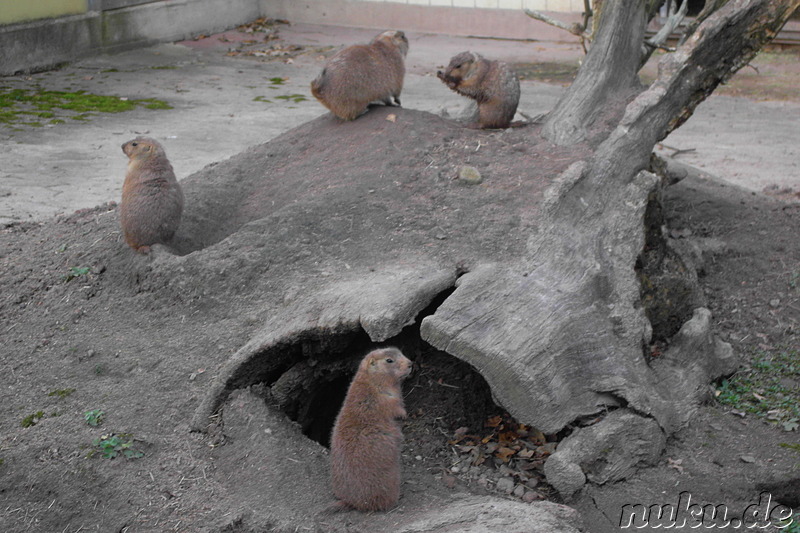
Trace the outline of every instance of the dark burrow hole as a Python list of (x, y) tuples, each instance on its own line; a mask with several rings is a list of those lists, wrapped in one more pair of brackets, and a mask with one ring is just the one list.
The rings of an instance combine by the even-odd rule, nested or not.
[[(487, 418), (505, 412), (492, 399), (490, 387), (482, 376), (470, 365), (446, 353), (432, 347), (420, 338), (419, 328), (422, 318), (433, 313), (452, 291), (438, 297), (418, 315), (414, 323), (402, 330), (400, 334), (380, 343), (374, 343), (364, 332), (329, 335), (324, 338), (305, 338), (289, 352), (283, 351), (282, 363), (260, 378), (253, 390), (259, 392), (270, 405), (285, 412), (289, 418), (298, 423), (306, 436), (328, 447), (332, 428), (360, 360), (371, 350), (387, 346), (395, 346), (414, 362), (414, 370), (404, 383), (405, 406), (411, 420), (422, 418), (434, 421), (440, 433), (436, 436), (440, 441), (459, 427), (467, 427), (474, 431), (481, 431)], [(414, 435), (406, 435), (407, 440)]]
[(640, 294), (645, 313), (652, 326), (652, 340), (654, 348), (669, 341), (692, 316), (695, 308), (706, 306), (705, 298), (692, 265), (686, 264), (681, 256), (667, 244), (663, 231), (666, 223), (663, 204), (658, 191), (649, 196), (644, 218), (645, 240), (643, 249), (636, 261), (635, 268), (640, 284)]

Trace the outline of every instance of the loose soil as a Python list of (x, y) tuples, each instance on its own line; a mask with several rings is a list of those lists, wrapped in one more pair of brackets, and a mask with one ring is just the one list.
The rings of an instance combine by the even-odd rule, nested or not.
[[(189, 432), (189, 421), (219, 367), (258, 330), (259, 316), (249, 318), (254, 303), (244, 294), (223, 306), (196, 298), (161, 298), (146, 276), (148, 263), (160, 258), (136, 256), (121, 242), (114, 203), (41, 222), (9, 225), (0, 231), (0, 329), (3, 338), (0, 431), (0, 531), (391, 531), (392, 524), (419, 511), (434, 509), (465, 493), (490, 494), (518, 500), (560, 499), (541, 476), (541, 463), (563, 435), (540, 435), (505, 418), (480, 377), (468, 366), (417, 341), (413, 326), (399, 340), (417, 366), (405, 389), (409, 419), (404, 423), (403, 496), (397, 510), (377, 515), (347, 514), (321, 519), (314, 516), (330, 503), (324, 431), (314, 434), (322, 444), (302, 434), (303, 427), (266, 402), (269, 397), (259, 385), (235, 392), (225, 405), (225, 419), (207, 435)], [(747, 192), (704, 175), (691, 175), (666, 191), (665, 212), (669, 229), (678, 240), (717, 239), (722, 245), (705, 254), (700, 278), (720, 336), (733, 344), (746, 366), (757, 351), (772, 353), (799, 346), (800, 290), (796, 283), (800, 265), (800, 205), (791, 198), (774, 198)], [(623, 504), (671, 504), (681, 491), (689, 491), (697, 502), (723, 504), (738, 513), (767, 491), (782, 503), (800, 510), (800, 458), (798, 433), (710, 400), (691, 425), (671, 438), (661, 463), (617, 484), (587, 488), (569, 503), (582, 512), (587, 531), (617, 531)], [(529, 458), (504, 461), (502, 447), (530, 450)], [(102, 443), (117, 435), (117, 458), (105, 458)], [(84, 413), (97, 409), (104, 411), (97, 427), (88, 423)], [(800, 395), (800, 383), (790, 387)]]

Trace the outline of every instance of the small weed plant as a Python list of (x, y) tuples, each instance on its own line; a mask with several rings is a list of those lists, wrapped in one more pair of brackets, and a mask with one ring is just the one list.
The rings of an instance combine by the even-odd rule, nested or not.
[(64, 282), (68, 282), (74, 279), (84, 276), (88, 275), (90, 271), (90, 267), (71, 267), (69, 273), (63, 276)]
[(22, 419), (21, 424), (22, 428), (28, 428), (36, 425), (39, 421), (45, 417), (45, 413), (41, 410), (27, 416)]
[(800, 385), (800, 351), (793, 348), (768, 351), (759, 351), (754, 354), (750, 368), (739, 372), (730, 378), (722, 381), (716, 392), (717, 400), (722, 404), (746, 414), (751, 414), (777, 424), (787, 431), (797, 431), (800, 427)]
[(69, 396), (77, 390), (74, 388), (67, 388), (61, 389), (54, 390), (48, 393), (48, 396), (53, 397), (58, 397), (59, 399), (63, 399)]
[[(132, 434), (122, 434), (118, 435), (112, 434), (108, 434), (93, 440), (92, 444), (101, 452), (103, 457), (109, 459), (113, 459), (121, 456), (129, 459), (133, 459), (143, 457), (144, 453), (133, 448), (134, 440)], [(96, 451), (93, 449), (89, 456), (93, 455)]]
[(84, 419), (86, 420), (87, 424), (93, 427), (97, 427), (101, 423), (104, 416), (104, 412), (100, 409), (94, 409), (84, 413)]
[(778, 525), (783, 533), (800, 533), (800, 512), (798, 512), (793, 514), (792, 518)]

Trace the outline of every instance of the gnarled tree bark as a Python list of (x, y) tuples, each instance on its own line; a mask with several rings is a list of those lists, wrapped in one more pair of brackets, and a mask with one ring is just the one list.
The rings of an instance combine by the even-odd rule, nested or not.
[[(231, 389), (257, 382), (274, 383), (300, 356), (286, 346), (320, 343), (327, 337), (365, 332), (374, 343), (393, 338), (439, 295), (448, 295), (434, 313), (422, 320), (420, 334), (425, 341), (474, 365), (487, 380), (497, 400), (521, 421), (552, 434), (585, 417), (613, 408), (647, 420), (636, 431), (653, 431), (652, 446), (661, 449), (664, 437), (688, 421), (709, 380), (735, 369), (730, 347), (714, 339), (707, 310), (700, 308), (682, 318), (685, 322), (662, 359), (650, 362), (645, 354), (653, 333), (642, 299), (636, 264), (645, 244), (644, 220), (648, 202), (658, 195), (661, 179), (649, 170), (653, 146), (688, 118), (698, 104), (769, 41), (800, 4), (800, 0), (732, 0), (706, 19), (677, 51), (662, 60), (657, 81), (642, 89), (637, 77), (647, 11), (644, 1), (604, 2), (597, 36), (575, 81), (540, 129), (534, 126), (502, 132), (477, 132), (463, 129), (428, 114), (407, 110), (375, 109), (352, 123), (340, 123), (326, 116), (185, 180), (188, 210), (178, 240), (184, 252), (196, 253), (162, 261), (157, 270), (179, 285), (182, 294), (193, 287), (212, 298), (227, 299), (233, 293), (260, 294), (258, 315), (266, 317), (261, 331), (222, 368), (213, 387), (196, 412), (192, 427), (201, 430)], [(578, 489), (575, 473), (589, 463), (583, 451), (560, 455), (549, 473), (566, 493)], [(465, 162), (477, 167), (486, 178), (480, 186), (463, 185), (451, 179)], [(618, 453), (614, 457), (637, 463), (614, 466), (609, 472), (623, 472), (654, 455), (650, 453)], [(209, 295), (206, 282), (218, 272), (237, 272), (229, 283), (215, 279), (216, 292)], [(310, 357), (325, 361), (324, 350), (309, 350)], [(603, 449), (572, 444), (565, 450)]]

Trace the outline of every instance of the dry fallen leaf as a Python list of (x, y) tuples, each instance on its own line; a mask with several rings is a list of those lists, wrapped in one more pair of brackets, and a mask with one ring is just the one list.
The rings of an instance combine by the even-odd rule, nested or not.
[(386, 120), (394, 123), (394, 121), (395, 123), (397, 118), (396, 114), (392, 114), (394, 113), (387, 115)]
[(511, 457), (516, 453), (516, 450), (506, 447), (500, 447), (496, 450), (494, 455), (500, 459), (504, 462), (508, 462)]
[(530, 449), (526, 449), (521, 451), (516, 455), (521, 458), (528, 459), (534, 456), (535, 452), (534, 450)]
[(507, 445), (513, 443), (519, 439), (519, 435), (513, 431), (504, 431), (499, 434), (498, 440), (502, 443)]
[(484, 425), (487, 427), (498, 427), (502, 422), (502, 416), (498, 415), (491, 417), (486, 421)]

